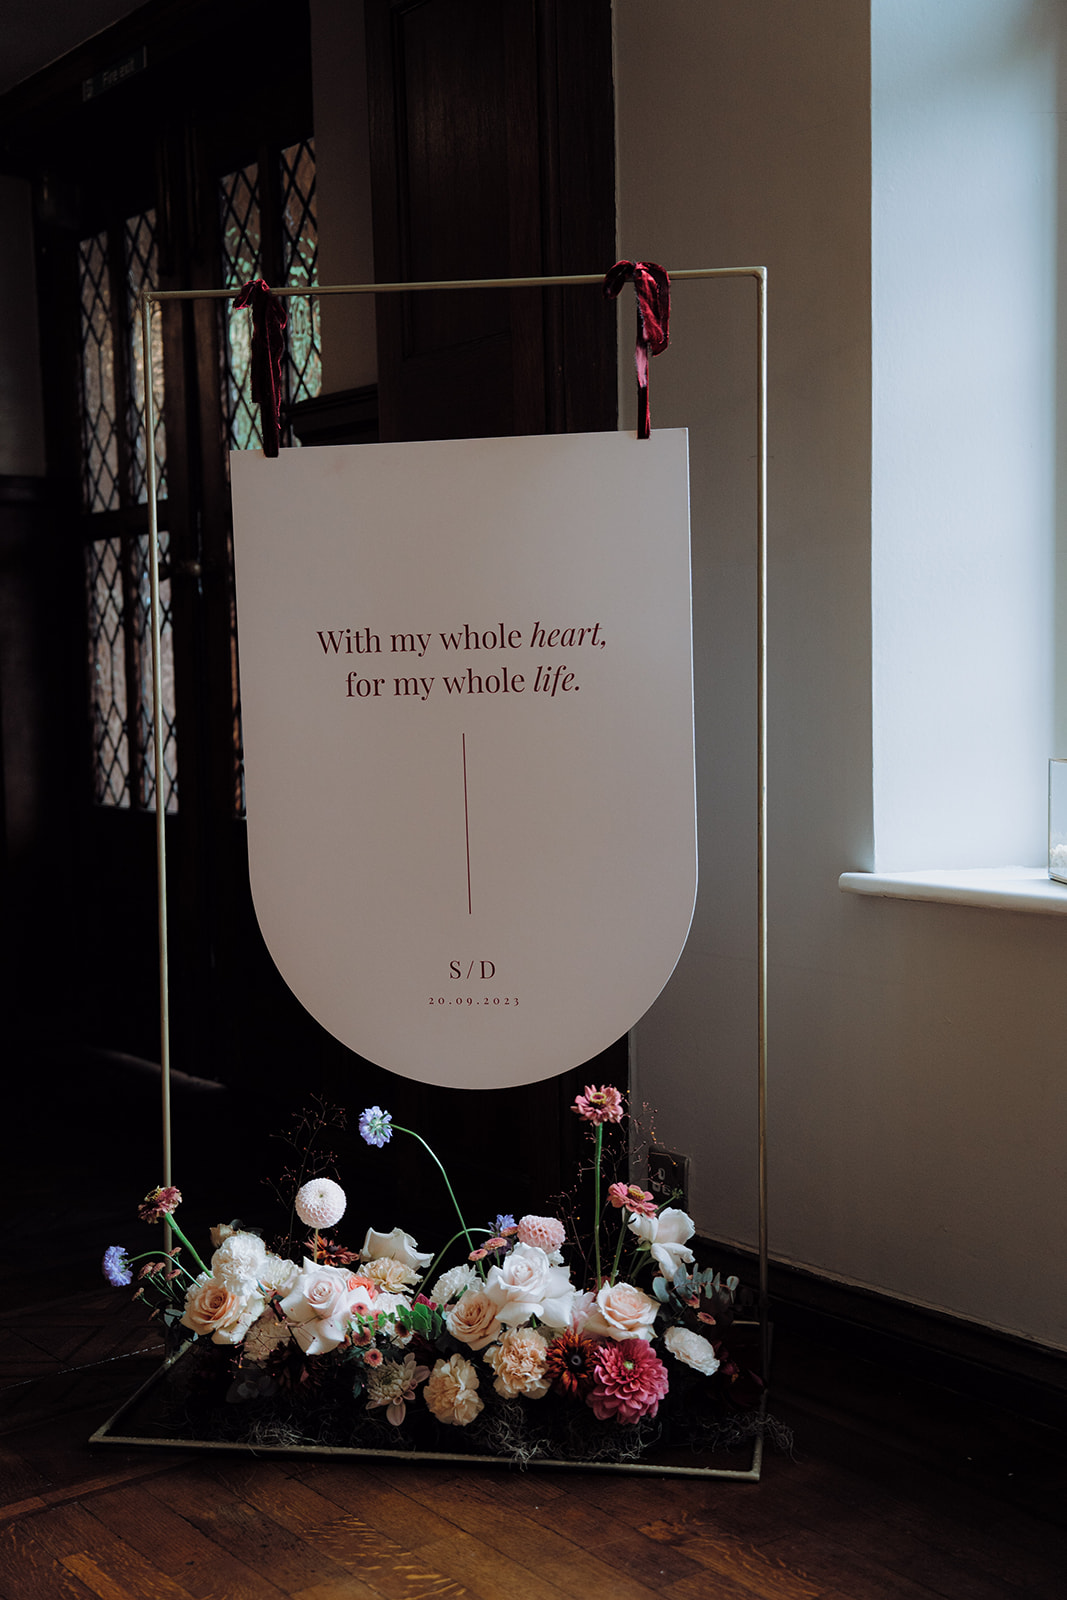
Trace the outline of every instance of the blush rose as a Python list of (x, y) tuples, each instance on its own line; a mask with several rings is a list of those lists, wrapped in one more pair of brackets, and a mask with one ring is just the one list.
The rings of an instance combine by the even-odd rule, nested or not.
[(587, 1337), (620, 1340), (632, 1339), (651, 1340), (654, 1321), (659, 1308), (657, 1302), (635, 1286), (620, 1281), (614, 1285), (604, 1284), (589, 1307), (582, 1330)]
[(569, 1324), (575, 1294), (567, 1268), (553, 1264), (542, 1248), (518, 1242), (501, 1265), (490, 1268), (485, 1291), (496, 1304), (500, 1321), (510, 1326), (519, 1326), (534, 1317), (560, 1330)]
[(444, 1319), (447, 1330), (456, 1339), (475, 1351), (483, 1349), (497, 1338), (502, 1328), (496, 1300), (483, 1290), (469, 1289), (463, 1294), (458, 1303), (446, 1312)]

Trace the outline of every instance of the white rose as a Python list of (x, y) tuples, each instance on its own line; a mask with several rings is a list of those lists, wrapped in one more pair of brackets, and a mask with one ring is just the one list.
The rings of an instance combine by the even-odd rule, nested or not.
[(679, 1326), (672, 1326), (664, 1335), (664, 1343), (674, 1357), (704, 1375), (711, 1376), (718, 1368), (720, 1364), (712, 1345), (706, 1338)]
[(372, 1228), (368, 1229), (361, 1253), (365, 1261), (385, 1257), (401, 1261), (411, 1269), (425, 1268), (433, 1259), (432, 1253), (418, 1253), (415, 1239), (397, 1227), (387, 1234), (380, 1233)]
[(499, 1320), (510, 1326), (518, 1326), (535, 1317), (554, 1328), (563, 1329), (569, 1324), (575, 1291), (570, 1282), (568, 1269), (553, 1264), (540, 1247), (518, 1243), (500, 1265), (492, 1267), (488, 1274), (485, 1291), (497, 1305)]
[(375, 1303), (370, 1292), (348, 1268), (318, 1265), (305, 1257), (302, 1271), (298, 1274), (286, 1296), (279, 1302), (281, 1310), (293, 1325), (293, 1336), (307, 1355), (319, 1355), (335, 1349), (345, 1338), (353, 1311), (374, 1309)]
[(582, 1331), (586, 1337), (599, 1338), (651, 1340), (652, 1327), (659, 1308), (658, 1303), (635, 1286), (620, 1282), (613, 1285), (605, 1283), (598, 1293), (586, 1317)]
[(679, 1265), (693, 1263), (693, 1253), (685, 1245), (695, 1230), (695, 1224), (686, 1213), (676, 1208), (666, 1208), (656, 1217), (633, 1214), (629, 1221), (629, 1229), (637, 1238), (650, 1245), (651, 1253), (668, 1282), (672, 1279)]

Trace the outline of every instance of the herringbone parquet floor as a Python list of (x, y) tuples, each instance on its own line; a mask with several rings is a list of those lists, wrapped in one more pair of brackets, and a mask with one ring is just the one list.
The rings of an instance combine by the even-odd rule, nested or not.
[(772, 1409), (796, 1431), (795, 1459), (770, 1452), (759, 1485), (394, 1462), (377, 1463), (188, 1452), (159, 1447), (88, 1446), (88, 1437), (158, 1364), (159, 1337), (127, 1295), (103, 1285), (96, 1267), (105, 1244), (118, 1241), (142, 1183), (129, 1121), (151, 1120), (153, 1086), (119, 1078), (75, 1092), (62, 1126), (52, 1110), (55, 1085), (25, 1085), (7, 1168), (13, 1194), (4, 1214), (0, 1309), (0, 1600), (262, 1600), (281, 1595), (296, 1600), (562, 1600), (646, 1600), (655, 1594), (690, 1600), (1058, 1600), (1067, 1595), (1067, 1448), (1060, 1434), (981, 1406), (784, 1335), (777, 1340)]

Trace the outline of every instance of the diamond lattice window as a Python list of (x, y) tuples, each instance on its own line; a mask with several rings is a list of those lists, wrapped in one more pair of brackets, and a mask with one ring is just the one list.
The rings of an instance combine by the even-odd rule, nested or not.
[[(129, 341), (130, 345), (129, 363), (128, 430), (130, 439), (131, 495), (136, 503), (146, 503), (148, 496), (146, 460), (145, 375), (139, 297), (143, 287), (152, 287), (158, 280), (155, 220), (155, 211), (150, 211), (126, 221), (124, 232)], [(158, 500), (166, 498), (166, 443), (163, 416), (164, 386), (163, 382), (162, 309), (158, 301), (150, 305), (152, 361), (152, 391), (155, 425), (155, 444)]]
[[(314, 140), (308, 139), (279, 152), (276, 190), (266, 189), (257, 162), (221, 178), (219, 188), (223, 287), (237, 289), (252, 279), (280, 272), (279, 282), (291, 287), (316, 284), (318, 249), (316, 214)], [(246, 309), (237, 310), (227, 301), (222, 355), (224, 404), (228, 449), (261, 448), (260, 418), (251, 397), (251, 315)], [(286, 358), (283, 371), (287, 405), (316, 396), (321, 392), (321, 324), (318, 298), (293, 297), (287, 301)], [(264, 258), (264, 205), (277, 206), (275, 235), (280, 241), (280, 258), (269, 271)]]
[[(146, 377), (138, 298), (142, 288), (156, 282), (156, 218), (152, 210), (128, 218), (120, 229), (103, 232), (80, 244), (82, 481), (84, 510), (88, 513), (86, 540), (86, 592), (93, 795), (99, 805), (126, 809), (152, 809), (156, 802), (147, 516), (130, 523), (129, 512), (147, 503)], [(164, 807), (177, 810), (177, 744), (167, 534), (160, 531), (161, 670), (164, 742)], [(164, 391), (160, 312), (153, 305), (151, 373), (158, 500), (166, 499), (166, 444), (163, 419)]]
[(84, 507), (89, 513), (117, 509), (120, 502), (117, 411), (115, 388), (115, 353), (107, 234), (82, 241), (79, 251), (81, 318), (82, 483)]
[(89, 639), (90, 707), (94, 797), (99, 804), (128, 808), (130, 801), (128, 782), (130, 766), (127, 726), (127, 693), (125, 665), (123, 561), (120, 540), (106, 539), (87, 546), (87, 586)]
[[(234, 289), (261, 275), (262, 236), (258, 165), (254, 163), (221, 179), (220, 190), (223, 287)], [(223, 383), (228, 449), (258, 449), (262, 443), (257, 409), (251, 399), (251, 316), (247, 310), (236, 310), (232, 302), (226, 302), (226, 321), (223, 345)]]
[[(312, 138), (280, 151), (275, 172), (276, 185), (266, 184), (257, 162), (222, 177), (219, 186), (222, 285), (233, 290), (258, 277), (272, 278), (264, 258), (264, 241), (267, 231), (279, 242), (278, 281), (292, 287), (317, 283), (318, 246), (315, 201), (315, 158)], [(221, 374), (227, 449), (260, 449), (262, 441), (258, 411), (251, 398), (251, 315), (247, 309), (235, 310), (232, 302), (225, 302)], [(287, 405), (318, 396), (322, 382), (320, 306), (317, 297), (295, 296), (287, 299), (286, 357), (283, 369)], [(231, 609), (231, 651), (235, 813), (244, 815), (243, 744), (237, 659), (236, 614)], [(273, 230), (264, 225), (264, 207), (275, 207)], [(287, 443), (299, 444), (294, 436)]]
[[(308, 140), (283, 151), (281, 155), (281, 202), (284, 282), (290, 286), (317, 284), (318, 245), (315, 201), (315, 163), (313, 141)], [(288, 383), (290, 404), (319, 396), (322, 384), (320, 306), (318, 297), (292, 297), (288, 303)]]

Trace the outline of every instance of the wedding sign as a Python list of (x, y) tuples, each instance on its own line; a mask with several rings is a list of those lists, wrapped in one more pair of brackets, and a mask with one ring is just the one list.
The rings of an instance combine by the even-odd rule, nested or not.
[(697, 888), (686, 431), (661, 429), (646, 441), (624, 433), (489, 439), (237, 453), (231, 457), (241, 687), (251, 885), (262, 932), (279, 971), (303, 1005), (346, 1046), (394, 1072), (430, 1083), (483, 1089), (547, 1078), (591, 1058), (627, 1030), (653, 1002), (672, 972), (688, 933)]

